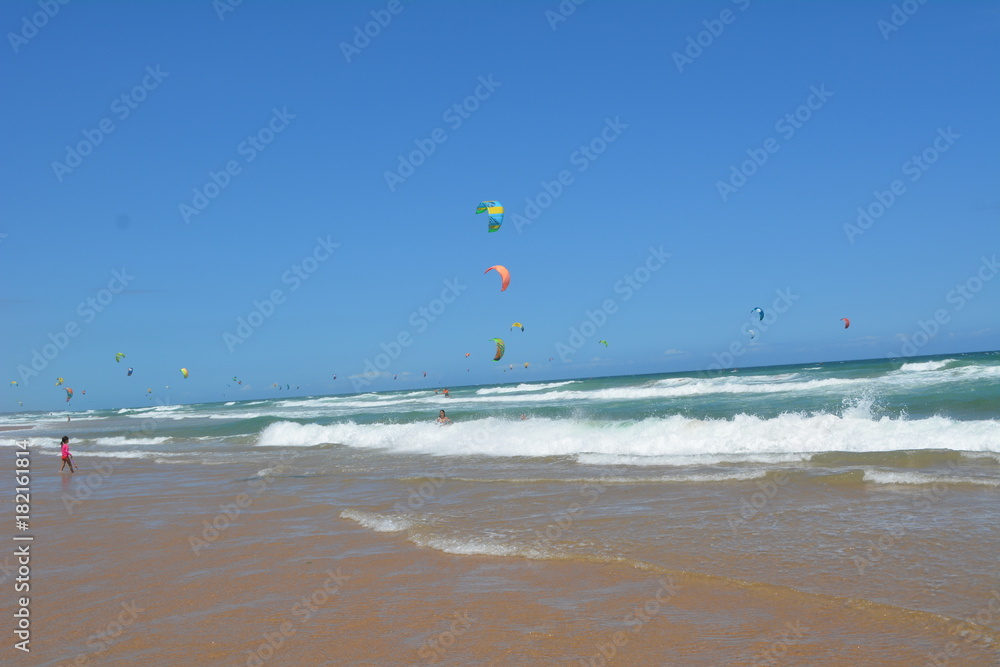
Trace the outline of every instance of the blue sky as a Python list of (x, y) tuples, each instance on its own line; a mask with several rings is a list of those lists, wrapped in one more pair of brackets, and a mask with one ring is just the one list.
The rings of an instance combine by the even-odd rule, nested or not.
[[(578, 377), (996, 349), (1000, 280), (993, 282), (1000, 218), (998, 101), (1000, 9), (992, 2), (583, 2), (242, 2), (43, 2), (0, 4), (5, 118), (0, 256), (8, 278), (1, 303), (5, 381), (20, 381), (0, 410), (65, 407), (56, 376), (75, 389), (72, 409), (144, 404), (152, 396), (178, 402)], [(476, 203), (497, 199), (507, 208), (503, 229), (489, 235)], [(769, 313), (753, 341), (746, 332), (755, 305)], [(501, 294), (497, 273), (482, 274), (495, 263), (511, 269), (511, 285)], [(493, 363), (493, 336), (508, 341), (503, 363)]]

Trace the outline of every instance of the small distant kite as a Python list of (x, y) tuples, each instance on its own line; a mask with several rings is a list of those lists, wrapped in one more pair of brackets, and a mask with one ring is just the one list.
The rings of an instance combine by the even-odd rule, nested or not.
[(469, 357), (471, 353), (465, 353), (465, 357)]
[(505, 345), (503, 340), (499, 338), (493, 338), (489, 339), (496, 344), (496, 350), (495, 354), (494, 361), (499, 361), (503, 357), (505, 350)]
[(510, 273), (508, 269), (501, 265), (496, 265), (488, 268), (484, 273), (485, 274), (492, 270), (496, 270), (501, 277), (502, 282), (501, 285), (501, 292), (506, 290), (509, 285), (510, 279)]
[(756, 331), (751, 329), (747, 329), (746, 333), (748, 334), (751, 340), (752, 340), (756, 337), (757, 333)]
[(181, 368), (180, 371), (182, 375), (185, 379), (189, 377), (189, 372), (187, 368)]
[(133, 373), (133, 368), (131, 367), (130, 366), (127, 370), (127, 376), (131, 376)]
[(519, 322), (514, 322), (511, 326), (511, 331), (515, 328), (519, 328), (523, 333), (524, 329), (524, 325)]
[(530, 364), (530, 362), (525, 362), (524, 364), (524, 368), (528, 368)]
[(607, 341), (602, 339), (598, 341), (599, 344), (603, 344), (606, 348), (608, 346), (608, 342)]
[(18, 387), (19, 385), (17, 381), (10, 381), (11, 388), (12, 387)]
[(484, 213), (488, 213), (488, 232), (494, 232), (499, 230), (502, 223), (504, 211), (502, 204), (498, 201), (484, 201), (479, 203), (476, 210), (476, 214)]
[(69, 402), (70, 400), (73, 396), (73, 392), (72, 388), (67, 388), (65, 389), (66, 393), (66, 402)]
[(116, 353), (115, 357), (116, 363), (119, 363), (122, 358), (125, 358), (126, 354), (118, 352), (120, 353)]
[(55, 386), (59, 386), (63, 384), (64, 382), (64, 378), (60, 377), (58, 377), (56, 381)]
[(840, 318), (842, 319), (840, 320), (844, 322), (844, 327), (845, 329), (849, 328), (850, 324), (850, 320), (847, 318)]
[(762, 321), (764, 318), (764, 312), (760, 307), (756, 307), (750, 311), (752, 312), (750, 313), (757, 313), (759, 316), (759, 321)]

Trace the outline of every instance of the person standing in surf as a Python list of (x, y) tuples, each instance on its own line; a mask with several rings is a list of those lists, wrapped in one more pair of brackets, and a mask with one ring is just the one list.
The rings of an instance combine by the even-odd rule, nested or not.
[(445, 410), (439, 410), (439, 415), (436, 421), (437, 425), (448, 425), (452, 423), (452, 420), (446, 416)]
[(69, 447), (69, 440), (68, 436), (63, 436), (61, 442), (61, 453), (62, 463), (60, 470), (61, 473), (68, 463), (71, 474), (75, 472)]

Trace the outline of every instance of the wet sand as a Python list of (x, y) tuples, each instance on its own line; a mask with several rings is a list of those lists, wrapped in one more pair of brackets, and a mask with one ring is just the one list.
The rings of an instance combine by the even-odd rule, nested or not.
[[(943, 606), (986, 621), (962, 625), (959, 617), (920, 609), (920, 577), (936, 576), (912, 559), (850, 578), (826, 562), (797, 559), (761, 524), (720, 546), (720, 533), (677, 526), (665, 534), (661, 550), (647, 540), (642, 546), (615, 545), (601, 557), (536, 560), (521, 557), (447, 553), (415, 544), (410, 532), (375, 532), (341, 516), (343, 510), (366, 503), (387, 513), (396, 501), (383, 483), (360, 478), (256, 476), (258, 466), (167, 465), (135, 460), (95, 461), (81, 457), (77, 475), (58, 474), (58, 462), (37, 457), (32, 482), (31, 657), (13, 651), (11, 637), (0, 649), (3, 664), (60, 665), (549, 665), (1000, 665), (1000, 599), (982, 576)], [(10, 624), (14, 607), (10, 576), (5, 575), (5, 623)], [(711, 490), (685, 490), (691, 504), (714, 503)], [(11, 457), (4, 464), (3, 499), (13, 498)], [(598, 514), (581, 516), (573, 530), (584, 536)], [(601, 501), (614, 504), (613, 494), (636, 494), (635, 488), (610, 488)], [(884, 592), (874, 600), (859, 595), (868, 587)], [(565, 506), (565, 498), (548, 498), (545, 507)], [(901, 580), (913, 582), (914, 591), (898, 590)]]

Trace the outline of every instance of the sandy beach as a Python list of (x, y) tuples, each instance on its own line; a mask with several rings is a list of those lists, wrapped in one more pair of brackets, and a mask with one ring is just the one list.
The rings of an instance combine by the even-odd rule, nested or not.
[[(32, 653), (15, 656), (8, 641), (0, 658), (7, 664), (56, 665), (168, 664), (173, 665), (605, 665), (922, 665), (938, 654), (950, 665), (987, 665), (998, 659), (996, 633), (987, 625), (959, 625), (957, 619), (852, 597), (856, 579), (837, 591), (836, 575), (819, 562), (767, 564), (768, 536), (752, 534), (720, 551), (709, 534), (689, 544), (694, 531), (679, 530), (678, 539), (657, 549), (683, 568), (650, 565), (657, 557), (637, 551), (608, 557), (548, 559), (451, 553), (413, 543), (413, 533), (373, 531), (340, 514), (364, 503), (388, 513), (385, 484), (354, 477), (259, 476), (253, 466), (158, 465), (143, 461), (98, 461), (77, 453), (81, 468), (77, 475), (58, 474), (54, 461), (35, 458), (31, 589)], [(873, 567), (864, 586), (893, 588), (896, 575), (914, 585), (933, 571), (900, 573)], [(960, 595), (985, 610), (998, 610), (996, 591), (983, 590), (980, 598), (965, 587)], [(757, 582), (780, 568), (799, 588)], [(716, 503), (717, 488), (686, 495), (689, 503)], [(609, 488), (601, 503), (618, 503), (611, 495), (637, 494), (633, 488)], [(729, 562), (700, 563), (700, 553), (729, 554)], [(805, 592), (817, 577), (828, 592)], [(747, 578), (712, 573), (730, 570)], [(901, 603), (909, 593), (895, 591)]]

